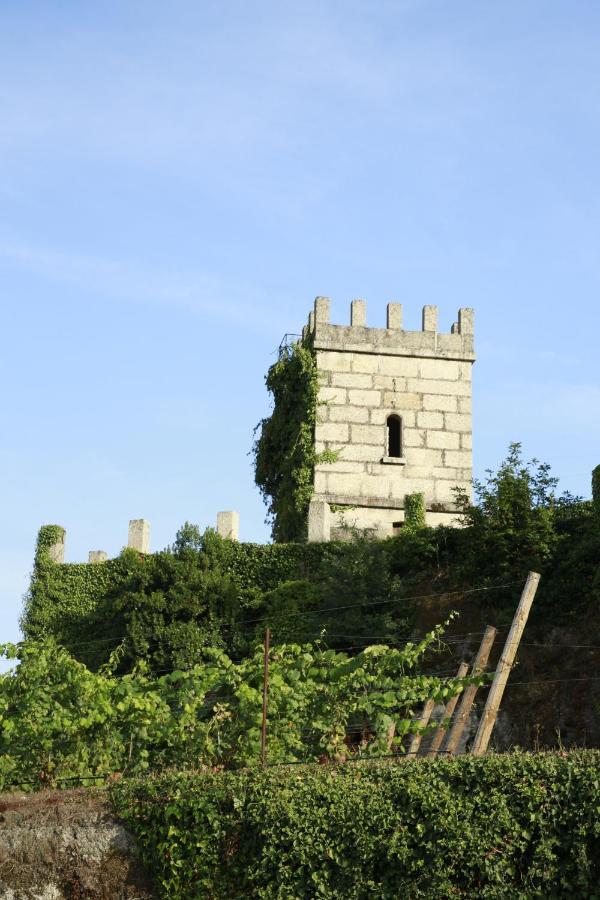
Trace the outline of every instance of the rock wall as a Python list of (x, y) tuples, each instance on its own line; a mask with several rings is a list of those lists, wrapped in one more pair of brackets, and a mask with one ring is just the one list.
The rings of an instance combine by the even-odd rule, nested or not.
[(0, 795), (0, 899), (5, 900), (104, 900), (149, 900), (155, 897), (150, 879), (136, 859), (133, 839), (113, 815), (100, 790), (82, 790)]

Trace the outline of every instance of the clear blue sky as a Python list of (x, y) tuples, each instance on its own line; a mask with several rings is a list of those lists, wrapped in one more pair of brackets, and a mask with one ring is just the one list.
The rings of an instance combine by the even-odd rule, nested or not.
[(0, 5), (0, 263), (2, 400), (0, 563), (0, 639), (15, 639), (38, 526), (55, 522), (67, 527), (67, 560), (86, 560), (89, 548), (119, 552), (131, 517), (151, 519), (153, 548), (166, 546), (183, 520), (213, 525), (218, 509), (239, 509), (242, 539), (266, 540), (263, 508), (248, 458), (253, 426), (269, 409), (262, 379), (284, 332), (298, 332), (316, 294), (330, 295), (334, 322), (347, 322), (351, 298), (367, 298), (369, 324), (382, 325), (388, 300), (404, 302), (407, 327), (418, 328), (422, 304), (439, 303), (442, 327), (449, 328), (459, 306), (475, 306), (478, 360), (475, 372), (475, 461), (477, 473), (498, 463), (511, 439), (553, 465), (564, 489), (589, 496), (589, 472), (600, 460), (599, 301), (600, 3), (581, 0), (454, 0), (333, 0), (190, 2), (93, 2), (6, 0)]

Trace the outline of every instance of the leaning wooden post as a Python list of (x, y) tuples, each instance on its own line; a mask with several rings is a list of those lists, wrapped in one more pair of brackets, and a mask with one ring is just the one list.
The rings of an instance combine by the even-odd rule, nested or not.
[(263, 678), (262, 720), (261, 739), (261, 762), (264, 767), (266, 764), (266, 741), (267, 719), (268, 686), (269, 666), (269, 654), (270, 630), (267, 626), (265, 630), (264, 641), (264, 655)]
[[(428, 725), (430, 717), (435, 705), (435, 700), (431, 699), (425, 702), (421, 715), (417, 722), (419, 729), (424, 728)], [(408, 753), (410, 755), (417, 755), (422, 739), (422, 731), (420, 730), (416, 733), (415, 733), (412, 738)]]
[(471, 752), (474, 756), (480, 756), (486, 752), (499, 709), (504, 691), (517, 651), (518, 647), (537, 589), (541, 577), (539, 573), (529, 572), (527, 579), (511, 628), (498, 664)]
[[(444, 755), (453, 755), (456, 751), (471, 711), (478, 688), (478, 685), (469, 685), (462, 694), (460, 704), (454, 721), (450, 729), (444, 749)], [(470, 674), (474, 676), (481, 674), (485, 669), (494, 640), (498, 630), (491, 626), (487, 626)]]
[[(460, 695), (456, 694), (448, 700), (444, 710), (440, 724), (435, 733), (429, 748), (425, 755), (429, 757), (437, 756), (440, 747), (449, 726), (442, 724), (449, 721), (453, 714)], [(460, 665), (457, 672), (456, 678), (464, 678), (468, 671), (468, 664), (463, 661)]]

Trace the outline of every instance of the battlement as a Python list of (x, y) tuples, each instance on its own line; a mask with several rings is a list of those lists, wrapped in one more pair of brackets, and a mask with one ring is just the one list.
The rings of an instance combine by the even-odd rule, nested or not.
[[(142, 519), (134, 519), (129, 521), (127, 547), (144, 554), (150, 554), (150, 524), (148, 520)], [(53, 541), (46, 548), (47, 556), (53, 563), (61, 564), (65, 563), (65, 554), (66, 532), (63, 527), (51, 525), (40, 528), (40, 536), (51, 529), (53, 536)], [(223, 538), (235, 541), (239, 540), (239, 513), (235, 511), (222, 511), (217, 513), (216, 532)], [(92, 564), (103, 563), (110, 558), (104, 550), (90, 550), (88, 556), (88, 562)]]
[(310, 338), (315, 349), (359, 353), (373, 353), (383, 355), (474, 361), (474, 311), (470, 308), (459, 308), (457, 320), (448, 332), (438, 332), (438, 307), (429, 305), (423, 307), (422, 318), (422, 329), (418, 331), (407, 331), (402, 328), (402, 304), (390, 302), (387, 306), (386, 328), (367, 327), (367, 305), (365, 300), (352, 300), (349, 325), (335, 325), (330, 323), (330, 299), (326, 297), (317, 297), (303, 332), (303, 339)]

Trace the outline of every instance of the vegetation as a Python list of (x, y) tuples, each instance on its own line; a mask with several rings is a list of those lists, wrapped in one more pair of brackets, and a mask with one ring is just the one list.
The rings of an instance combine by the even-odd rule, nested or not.
[(219, 648), (236, 657), (248, 654), (268, 623), (275, 642), (303, 642), (325, 636), (327, 646), (340, 650), (378, 640), (391, 644), (411, 635), (422, 610), (420, 595), (439, 595), (439, 612), (426, 626), (439, 622), (445, 615), (444, 593), (453, 592), (452, 606), (461, 605), (460, 592), (504, 585), (492, 594), (470, 595), (469, 605), (493, 602), (493, 620), (500, 625), (514, 610), (522, 581), (530, 568), (543, 572), (532, 621), (559, 627), (595, 614), (600, 597), (600, 534), (591, 502), (568, 496), (554, 497), (555, 482), (545, 464), (523, 462), (519, 445), (512, 445), (500, 469), (475, 485), (476, 502), (473, 506), (463, 493), (457, 496), (465, 528), (419, 528), (420, 514), (415, 506), (415, 520), (396, 537), (382, 541), (355, 540), (351, 543), (254, 545), (222, 540), (210, 529), (201, 534), (196, 526), (184, 524), (171, 548), (148, 556), (127, 549), (116, 559), (100, 564), (58, 565), (39, 552), (23, 618), (24, 635), (38, 640), (50, 635), (93, 670), (107, 662), (112, 649), (123, 643), (119, 672), (130, 671), (137, 661), (145, 660), (151, 673), (194, 666), (204, 648)]
[(597, 897), (600, 880), (600, 752), (589, 751), (566, 754), (515, 754), (477, 758), (467, 756), (450, 760), (275, 768), (262, 772), (195, 775), (168, 774), (143, 781), (116, 783), (112, 789), (113, 803), (137, 839), (163, 893), (172, 900), (189, 900), (201, 896), (224, 898), (241, 896), (260, 897), (331, 898), (405, 897), (418, 898)]
[(255, 480), (267, 504), (274, 540), (284, 542), (305, 540), (306, 536), (308, 508), (313, 490), (313, 473), (316, 460), (314, 435), (318, 401), (318, 374), (314, 352), (305, 344), (297, 342), (282, 349), (278, 359), (270, 368), (265, 379), (267, 388), (273, 398), (274, 408), (271, 416), (261, 421), (257, 427), (258, 436), (254, 445)]
[[(21, 660), (15, 670), (0, 676), (0, 790), (14, 783), (40, 787), (125, 772), (129, 775), (167, 767), (190, 768), (254, 766), (259, 761), (262, 710), (263, 652), (260, 644), (239, 664), (217, 649), (205, 649), (193, 667), (152, 676), (142, 663), (124, 677), (113, 674), (120, 652), (111, 661), (111, 665), (94, 674), (53, 642), (31, 642), (3, 648), (9, 658)], [(313, 645), (282, 644), (270, 652), (267, 762), (291, 763), (402, 752), (402, 737), (418, 729), (411, 718), (426, 699), (443, 700), (460, 692), (468, 680), (419, 675), (419, 666), (427, 650), (439, 644), (442, 628), (437, 628), (417, 644), (408, 643), (401, 649), (373, 645), (353, 656)]]
[(426, 514), (425, 499), (422, 493), (407, 494), (405, 498), (404, 521), (404, 528), (413, 531), (426, 527)]

